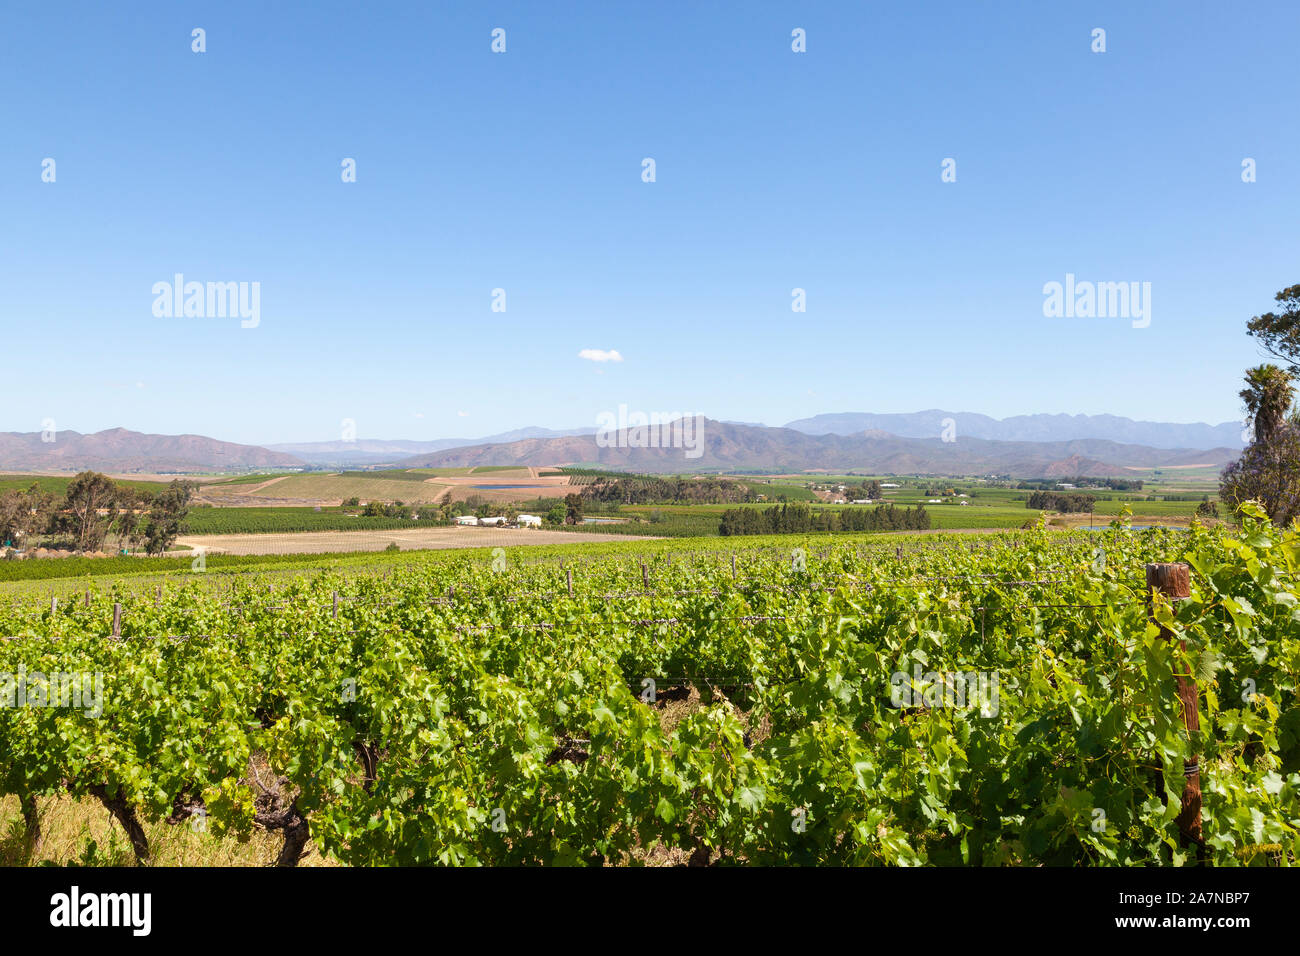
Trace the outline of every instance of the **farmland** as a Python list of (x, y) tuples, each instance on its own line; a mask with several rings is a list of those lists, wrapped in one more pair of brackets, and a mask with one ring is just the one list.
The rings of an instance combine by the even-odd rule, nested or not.
[[(314, 531), (285, 534), (213, 534), (178, 538), (177, 546), (236, 555), (317, 554), (381, 551), (390, 548), (405, 550), (454, 549), (570, 542), (577, 536), (562, 530), (445, 526), (415, 526), (404, 520), (398, 529), (359, 531)], [(591, 530), (590, 538), (604, 537), (603, 526)]]
[(351, 497), (359, 497), (363, 500), (400, 500), (413, 503), (434, 503), (447, 490), (446, 486), (423, 479), (418, 480), (370, 477), (368, 473), (350, 474), (298, 474), (274, 478), (261, 485), (216, 485), (203, 488), (203, 500), (219, 505), (229, 501), (245, 502), (247, 498), (261, 499), (270, 504), (274, 501), (290, 501), (337, 504)]
[(234, 507), (212, 508), (193, 508), (185, 520), (182, 531), (188, 535), (255, 533), (284, 533), (318, 531), (383, 530), (411, 527), (410, 518), (393, 518), (359, 515), (359, 509), (328, 508), (318, 511), (303, 507)]
[[(204, 485), (200, 491), (199, 501), (219, 507), (331, 507), (354, 498), (362, 501), (403, 502), (407, 504), (432, 504), (446, 497), (459, 502), (475, 496), (502, 503), (533, 493), (552, 493), (568, 484), (568, 478), (549, 468), (478, 467), (474, 468), (420, 468), (246, 476)], [(520, 489), (498, 490), (490, 486), (504, 480), (520, 485)]]
[[(100, 674), (103, 693), (79, 707), (0, 707), (2, 827), (23, 836), (5, 846), (18, 862), (67, 861), (81, 849), (60, 834), (43, 854), (40, 821), (114, 814), (120, 835), (104, 851), (113, 862), (174, 860), (167, 833), (199, 816), (206, 826), (184, 843), (190, 859), (257, 864), (530, 864), (1186, 865), (1201, 855), (1217, 866), (1295, 863), (1300, 852), (1300, 736), (1294, 689), (1300, 658), (1300, 537), (1248, 516), (1242, 530), (1019, 532), (950, 538), (844, 535), (555, 546), (346, 559), (283, 575), (262, 568), (172, 575), (158, 590), (92, 577), (86, 598), (57, 602), (22, 593), (0, 611), (0, 672)], [(1171, 560), (1191, 566), (1191, 597), (1174, 605), (1148, 596), (1144, 564)], [(1196, 755), (1203, 803), (1193, 823), (1179, 816), (1185, 761)], [(1177, 694), (1178, 673), (1195, 674), (1201, 732), (1187, 734)]]

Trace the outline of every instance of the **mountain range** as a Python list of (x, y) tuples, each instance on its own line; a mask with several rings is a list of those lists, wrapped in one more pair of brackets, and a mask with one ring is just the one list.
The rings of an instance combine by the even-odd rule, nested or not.
[(1093, 438), (1166, 449), (1187, 448), (1244, 448), (1242, 422), (1178, 424), (1142, 421), (1111, 415), (1034, 414), (1014, 416), (999, 420), (981, 414), (930, 409), (925, 411), (902, 414), (846, 413), (824, 414), (787, 423), (784, 427), (812, 435), (836, 434), (849, 435), (868, 430), (880, 430), (899, 437), (920, 438), (940, 437), (948, 419), (957, 437), (1019, 442), (1045, 442)]
[(863, 471), (886, 474), (1007, 474), (1019, 477), (1120, 476), (1131, 468), (1207, 465), (1220, 467), (1239, 456), (1237, 450), (1223, 447), (1208, 450), (1156, 448), (1093, 438), (1046, 442), (1011, 442), (972, 438), (906, 438), (875, 429), (852, 435), (827, 434), (811, 435), (793, 429), (731, 424), (705, 419), (697, 457), (688, 457), (684, 448), (630, 447), (627, 432), (615, 432), (599, 444), (593, 434), (458, 447), (399, 461), (404, 467), (462, 467), (492, 465), (541, 465), (567, 463), (647, 473), (676, 473), (698, 471)]
[(1241, 424), (1176, 424), (1142, 421), (1107, 415), (1026, 415), (1000, 420), (982, 415), (931, 410), (907, 414), (838, 413), (798, 420), (781, 427), (706, 420), (699, 456), (687, 458), (683, 450), (627, 447), (628, 442), (596, 442), (595, 430), (528, 427), (475, 439), (325, 441), (257, 446), (231, 443), (196, 435), (152, 435), (117, 428), (95, 433), (0, 433), (0, 470), (29, 471), (196, 472), (365, 467), (442, 467), (579, 464), (645, 472), (849, 470), (893, 474), (1010, 474), (1018, 477), (1123, 475), (1127, 469), (1185, 465), (1221, 466), (1236, 458), (1241, 446)]
[(441, 439), (425, 441), (361, 439), (350, 441), (340, 440), (321, 442), (271, 444), (264, 447), (270, 450), (291, 455), (309, 464), (333, 467), (338, 466), (368, 465), (391, 462), (397, 457), (424, 455), (450, 448), (472, 445), (506, 443), (529, 438), (548, 438), (587, 433), (593, 433), (593, 429), (556, 430), (538, 427), (527, 427), (477, 439)]
[(87, 469), (118, 472), (153, 472), (174, 473), (246, 470), (302, 466), (303, 462), (293, 456), (254, 446), (231, 443), (196, 435), (167, 435), (145, 434), (119, 427), (88, 435), (69, 430), (43, 433), (0, 432), (0, 468), (21, 471), (77, 471)]

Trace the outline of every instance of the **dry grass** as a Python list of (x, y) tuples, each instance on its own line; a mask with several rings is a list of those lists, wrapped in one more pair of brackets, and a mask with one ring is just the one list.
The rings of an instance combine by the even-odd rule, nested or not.
[[(0, 865), (7, 866), (90, 864), (95, 865), (135, 866), (135, 859), (125, 833), (99, 801), (60, 796), (38, 799), (43, 837), (41, 850), (31, 859), (26, 852), (25, 831), (17, 799), (11, 796), (0, 799)], [(274, 862), (282, 844), (281, 834), (255, 831), (247, 842), (197, 832), (187, 825), (169, 825), (159, 822), (144, 824), (154, 866), (263, 866)], [(299, 866), (338, 866), (339, 862), (323, 856), (310, 840)]]
[[(408, 503), (434, 503), (447, 489), (441, 483), (389, 479), (348, 477), (340, 475), (311, 474), (290, 476), (263, 487), (252, 495), (258, 498), (293, 499), (308, 501), (337, 503), (355, 496), (362, 500), (402, 501)], [(247, 488), (231, 485), (231, 490), (240, 494), (248, 494)], [(217, 489), (205, 489), (210, 493)]]

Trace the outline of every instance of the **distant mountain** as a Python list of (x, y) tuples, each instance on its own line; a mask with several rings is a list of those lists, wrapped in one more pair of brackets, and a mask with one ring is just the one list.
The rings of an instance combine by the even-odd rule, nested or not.
[(47, 470), (181, 473), (300, 467), (305, 463), (294, 456), (254, 446), (231, 443), (196, 435), (171, 436), (139, 433), (121, 427), (84, 435), (74, 431), (59, 431), (52, 434), (53, 441), (43, 441), (40, 433), (0, 432), (0, 469), (27, 471)]
[[(699, 457), (688, 458), (682, 448), (600, 447), (594, 435), (533, 439), (448, 449), (401, 461), (405, 467), (461, 467), (485, 465), (592, 465), (614, 469), (652, 473), (724, 471), (762, 471), (851, 470), (885, 474), (1008, 474), (1018, 477), (1104, 476), (1125, 474), (1127, 466), (1143, 468), (1182, 465), (1223, 465), (1237, 457), (1237, 450), (1221, 447), (1209, 450), (1163, 449), (1099, 439), (1082, 439), (1052, 442), (1002, 442), (959, 436), (954, 443), (935, 438), (902, 438), (878, 430), (854, 435), (810, 435), (793, 429), (742, 425), (705, 420)], [(627, 444), (627, 433), (619, 433), (613, 443)]]
[[(890, 474), (1007, 474), (1019, 477), (1047, 477), (1124, 475), (1127, 469), (1192, 465), (1222, 466), (1239, 455), (1237, 444), (1218, 444), (1203, 452), (1191, 446), (1174, 448), (1091, 437), (1047, 441), (987, 439), (972, 434), (981, 424), (1054, 420), (1095, 422), (1111, 416), (1026, 416), (1001, 422), (981, 416), (934, 411), (907, 416), (822, 416), (800, 423), (804, 429), (827, 428), (822, 432), (705, 420), (698, 456), (687, 457), (684, 449), (628, 447), (627, 432), (614, 437), (613, 447), (600, 447), (592, 429), (557, 430), (526, 428), (482, 439), (442, 439), (428, 442), (367, 440), (278, 445), (267, 448), (224, 442), (197, 435), (170, 436), (139, 433), (120, 428), (84, 435), (74, 431), (59, 431), (52, 442), (41, 441), (41, 433), (0, 433), (0, 471), (221, 472), (291, 468), (388, 464), (406, 467), (462, 467), (482, 465), (586, 465), (649, 473), (848, 470)], [(941, 419), (955, 419), (955, 442), (940, 439)], [(1207, 425), (1173, 426), (1113, 419), (1136, 427), (1210, 429)], [(873, 426), (846, 435), (830, 429), (846, 428), (862, 419)], [(924, 435), (899, 436), (885, 426), (925, 429)]]
[(447, 449), (473, 445), (511, 442), (524, 439), (561, 437), (582, 434), (594, 434), (594, 428), (558, 430), (535, 427), (527, 427), (482, 438), (458, 439), (450, 438), (425, 441), (361, 439), (349, 442), (335, 441), (304, 443), (285, 443), (266, 445), (268, 449), (293, 455), (317, 466), (338, 466), (371, 465), (392, 462), (411, 456), (429, 454)]
[(944, 418), (954, 420), (956, 437), (1021, 442), (1050, 442), (1092, 438), (1159, 448), (1243, 448), (1241, 422), (1183, 424), (1142, 421), (1111, 415), (1036, 414), (1015, 416), (999, 420), (981, 414), (932, 410), (902, 414), (847, 413), (823, 414), (790, 422), (784, 427), (812, 435), (850, 435), (873, 429), (908, 438), (941, 438)]

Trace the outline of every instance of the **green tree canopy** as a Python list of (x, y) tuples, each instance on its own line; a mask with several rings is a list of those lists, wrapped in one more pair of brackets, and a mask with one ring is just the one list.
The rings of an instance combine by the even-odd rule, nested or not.
[(1268, 353), (1288, 364), (1288, 370), (1294, 374), (1300, 374), (1300, 284), (1284, 289), (1275, 295), (1275, 301), (1282, 307), (1280, 312), (1268, 312), (1252, 318), (1247, 325), (1249, 334), (1258, 338)]

